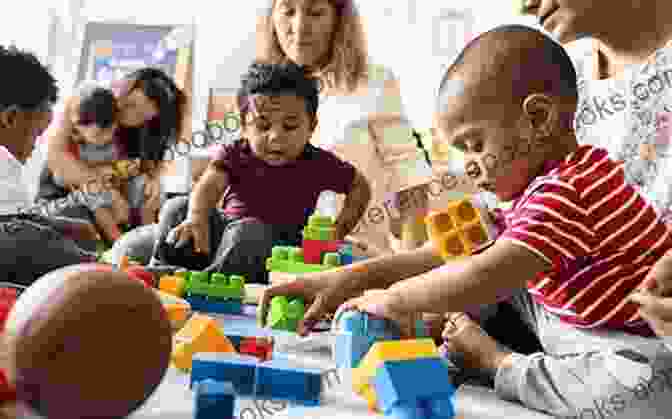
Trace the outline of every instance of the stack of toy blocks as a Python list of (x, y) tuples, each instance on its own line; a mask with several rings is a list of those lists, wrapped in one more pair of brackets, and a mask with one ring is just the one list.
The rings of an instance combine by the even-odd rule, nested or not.
[(299, 367), (284, 360), (275, 360), (260, 362), (255, 357), (237, 354), (215, 353), (200, 353), (194, 356), (190, 382), (193, 387), (206, 380), (231, 383), (237, 397), (252, 397), (270, 400), (277, 400), (290, 401), (301, 405), (312, 406), (319, 404), (322, 390), (322, 370)]
[(271, 272), (281, 272), (291, 274), (300, 274), (312, 272), (319, 272), (328, 270), (340, 266), (340, 258), (338, 253), (330, 253), (326, 254), (324, 259), (325, 263), (317, 263), (313, 264), (305, 262), (303, 249), (299, 247), (283, 246), (275, 246), (272, 250), (272, 256), (267, 260), (266, 265), (267, 270)]
[(440, 357), (438, 350), (431, 339), (422, 339), (418, 340), (407, 340), (385, 341), (375, 343), (359, 365), (352, 373), (353, 390), (367, 400), (370, 408), (399, 419), (450, 419), (454, 417), (453, 397), (455, 390), (450, 381), (449, 370), (445, 360)]
[(299, 321), (303, 318), (305, 311), (304, 301), (300, 298), (290, 298), (283, 296), (276, 296), (271, 299), (270, 308), (268, 314), (266, 323), (271, 329), (282, 330), (293, 332), (297, 331)]
[(479, 209), (474, 206), (469, 198), (451, 202), (445, 211), (430, 213), (425, 220), (428, 236), (443, 258), (448, 260), (463, 256), (469, 256), (479, 249), (491, 242), (492, 226), (488, 219), (482, 216)]
[(235, 353), (236, 349), (228, 338), (222, 332), (216, 320), (208, 316), (198, 314), (194, 314), (174, 337), (174, 346), (172, 356), (172, 361), (176, 368), (187, 372), (191, 367), (194, 354), (202, 352), (221, 353)]
[[(338, 254), (341, 245), (340, 241), (335, 240), (335, 231), (333, 218), (314, 214), (308, 218), (308, 224), (304, 227), (302, 244), (305, 263), (314, 264), (322, 264), (326, 254)], [(325, 264), (329, 263), (324, 261)]]
[(240, 314), (242, 310), (242, 303), (244, 298), (245, 282), (244, 277), (237, 275), (226, 275), (221, 273), (193, 272), (165, 276), (160, 279), (159, 288), (163, 291), (179, 297), (183, 297), (190, 303), (193, 310), (206, 312), (226, 314)]

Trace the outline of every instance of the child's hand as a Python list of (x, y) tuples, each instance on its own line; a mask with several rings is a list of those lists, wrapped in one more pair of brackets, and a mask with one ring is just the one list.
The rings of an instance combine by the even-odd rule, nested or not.
[(662, 296), (668, 296), (672, 295), (672, 255), (665, 255), (655, 263), (647, 275), (641, 287), (642, 288), (655, 295)]
[(208, 254), (210, 250), (209, 231), (209, 221), (207, 217), (202, 218), (204, 219), (197, 218), (193, 219), (187, 219), (170, 231), (166, 239), (166, 243), (173, 244), (175, 248), (180, 248), (186, 246), (189, 242), (193, 240), (194, 249), (197, 253)]
[(417, 316), (412, 313), (407, 312), (403, 303), (403, 299), (400, 294), (391, 289), (389, 290), (375, 290), (367, 291), (363, 296), (347, 301), (341, 308), (341, 310), (356, 310), (368, 313), (374, 316), (385, 318), (394, 322), (399, 326), (404, 336), (410, 338), (415, 336), (415, 321)]

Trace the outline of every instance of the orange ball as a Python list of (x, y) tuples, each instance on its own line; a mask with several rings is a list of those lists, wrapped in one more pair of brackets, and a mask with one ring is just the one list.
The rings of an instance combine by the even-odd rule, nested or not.
[(109, 265), (95, 264), (72, 265), (46, 274), (21, 295), (9, 316), (6, 326), (9, 365), (8, 378), (16, 387), (18, 398), (42, 416), (52, 419), (105, 418), (125, 417), (143, 404), (161, 382), (169, 365), (172, 346), (171, 324), (157, 295), (140, 281), (129, 278), (127, 274), (112, 269)]

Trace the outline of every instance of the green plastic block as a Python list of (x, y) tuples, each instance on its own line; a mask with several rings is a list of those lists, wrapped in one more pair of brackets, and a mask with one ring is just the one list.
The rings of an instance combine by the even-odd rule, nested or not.
[(331, 266), (312, 264), (307, 264), (299, 262), (292, 262), (285, 260), (281, 260), (270, 258), (266, 262), (266, 269), (270, 272), (280, 272), (292, 274), (299, 274), (325, 271), (334, 268)]
[(272, 258), (280, 260), (284, 260), (288, 259), (289, 251), (291, 247), (285, 246), (274, 246), (272, 249)]
[(329, 266), (336, 267), (341, 265), (341, 259), (339, 254), (337, 253), (325, 253), (324, 256), (323, 264)]
[(315, 215), (311, 215), (308, 220), (308, 227), (326, 228), (334, 226), (334, 221), (333, 217), (327, 216)]
[(304, 262), (303, 249), (298, 247), (290, 247), (288, 253), (288, 261), (293, 262), (302, 263)]
[[(220, 299), (242, 299), (244, 295), (244, 282), (240, 276), (233, 276), (229, 278), (225, 275), (221, 273), (214, 273), (211, 277), (211, 281), (208, 294), (209, 297)], [(235, 277), (235, 280), (231, 280)]]
[(278, 330), (288, 330), (286, 331), (296, 332), (299, 321), (303, 318), (305, 311), (305, 305), (303, 299), (299, 298), (290, 299), (284, 296), (277, 296), (272, 299), (267, 321), (267, 325), (272, 328)]
[(187, 287), (187, 292), (192, 295), (202, 296), (206, 296), (209, 294), (210, 288), (209, 274), (206, 272), (191, 271), (190, 276)]
[(334, 236), (335, 230), (333, 227), (320, 227), (306, 226), (303, 231), (303, 235), (304, 239), (311, 240), (322, 240), (320, 241), (332, 240)]

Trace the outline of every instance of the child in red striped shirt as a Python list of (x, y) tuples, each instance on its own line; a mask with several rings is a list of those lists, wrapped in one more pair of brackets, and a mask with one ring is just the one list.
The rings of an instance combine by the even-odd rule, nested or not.
[[(492, 246), (475, 256), (455, 261), (410, 279), (391, 277), (393, 272), (407, 272), (429, 262), (407, 255), (363, 262), (368, 280), (349, 272), (351, 282), (361, 281), (362, 288), (393, 284), (388, 290), (369, 293), (348, 302), (340, 309), (358, 309), (405, 324), (417, 312), (450, 312), (444, 335), (448, 352), (460, 355), (461, 366), (487, 372), (499, 396), (554, 415), (578, 418), (598, 400), (610, 416), (625, 409), (626, 402), (616, 403), (614, 397), (626, 398), (625, 389), (656, 377), (655, 365), (672, 367), (672, 358), (656, 338), (628, 296), (641, 287), (652, 265), (672, 248), (672, 232), (648, 200), (626, 179), (622, 162), (611, 160), (604, 149), (579, 145), (572, 126), (577, 104), (576, 71), (563, 48), (539, 31), (524, 26), (512, 25), (490, 30), (470, 43), (447, 71), (440, 88), (441, 103), (435, 119), (439, 139), (465, 152), (465, 171), (481, 188), (512, 204), (505, 214), (505, 228)], [(545, 352), (530, 355), (515, 353), (488, 336), (463, 312), (475, 306), (494, 303), (503, 294), (513, 295), (511, 302), (539, 339)], [(646, 409), (668, 403), (669, 397), (647, 402)], [(634, 417), (648, 417), (640, 408), (633, 408)]]

